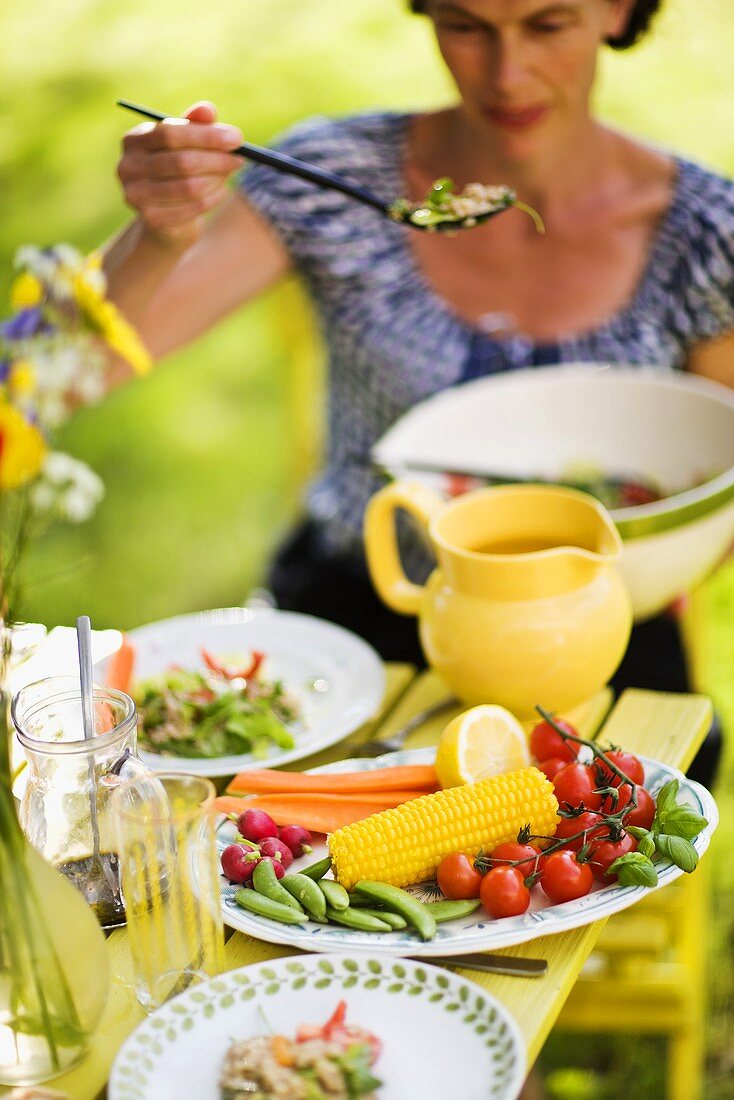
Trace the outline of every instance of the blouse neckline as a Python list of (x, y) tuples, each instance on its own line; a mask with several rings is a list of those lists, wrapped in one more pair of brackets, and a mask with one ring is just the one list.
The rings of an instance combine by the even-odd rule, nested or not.
[[(518, 340), (540, 353), (545, 349), (554, 349), (560, 345), (573, 344), (626, 327), (629, 320), (648, 306), (660, 285), (659, 276), (681, 232), (681, 211), (685, 209), (684, 199), (689, 185), (688, 162), (677, 154), (670, 154), (675, 169), (671, 197), (667, 208), (660, 218), (650, 244), (646, 260), (635, 288), (627, 303), (603, 321), (587, 329), (560, 335), (554, 339), (540, 341), (519, 329), (502, 336), (494, 335), (462, 317), (431, 283), (421, 268), (409, 242), (410, 228), (393, 225), (394, 230), (400, 235), (400, 245), (407, 281), (431, 304), (431, 310), (440, 312), (470, 338), (483, 340), (503, 346)], [(416, 114), (407, 112), (393, 115), (394, 127), (389, 149), (390, 159), (388, 174), (392, 177), (390, 192), (398, 195), (405, 193), (403, 167), (406, 158), (410, 123)]]

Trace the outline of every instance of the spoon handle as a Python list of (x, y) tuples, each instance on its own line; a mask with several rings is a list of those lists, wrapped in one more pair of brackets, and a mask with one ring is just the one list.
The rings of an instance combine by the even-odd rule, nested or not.
[[(95, 726), (93, 696), (93, 674), (91, 640), (91, 622), (89, 616), (84, 615), (77, 618), (76, 624), (81, 686), (81, 703), (84, 740), (92, 740), (95, 736)], [(95, 773), (94, 758), (91, 751), (88, 756), (89, 802), (91, 827), (93, 844), (92, 861), (92, 870), (108, 878), (101, 859), (101, 853), (97, 801), (97, 778)]]
[[(245, 142), (232, 151), (235, 154), (311, 182), (323, 188), (335, 190), (378, 210), (384, 215), (389, 216), (389, 205), (371, 192), (336, 175), (282, 153), (277, 153), (257, 145)], [(121, 99), (116, 101), (117, 105), (155, 121), (162, 121), (173, 116)]]
[(81, 701), (84, 739), (92, 739), (95, 735), (95, 729), (93, 699), (93, 676), (91, 642), (91, 624), (90, 619), (87, 615), (78, 617), (76, 623), (81, 685)]

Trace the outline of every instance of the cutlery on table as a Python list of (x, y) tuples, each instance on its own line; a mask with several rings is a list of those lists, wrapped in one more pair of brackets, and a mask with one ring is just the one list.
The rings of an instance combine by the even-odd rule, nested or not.
[(402, 748), (409, 734), (425, 722), (436, 716), (460, 705), (459, 699), (454, 696), (447, 696), (419, 712), (411, 718), (401, 727), (387, 738), (369, 740), (360, 745), (355, 746), (351, 753), (355, 757), (375, 757), (388, 753), (398, 751)]
[[(455, 218), (431, 225), (424, 225), (412, 220), (412, 211), (404, 211), (394, 202), (385, 201), (368, 189), (352, 183), (342, 177), (282, 153), (276, 152), (245, 141), (231, 152), (236, 155), (264, 164), (274, 169), (288, 173), (327, 189), (335, 190), (375, 209), (389, 219), (421, 230), (444, 229), (451, 231), (464, 227), (469, 228), (482, 224), (490, 218), (520, 204), (510, 199), (485, 212), (459, 219)], [(152, 120), (161, 122), (174, 116), (119, 98), (116, 105)]]
[(517, 957), (488, 953), (472, 953), (455, 956), (433, 956), (426, 958), (420, 958), (416, 957), (416, 961), (427, 962), (436, 965), (454, 968), (464, 968), (491, 973), (534, 978), (543, 976), (547, 972), (548, 966), (547, 960), (540, 958)]

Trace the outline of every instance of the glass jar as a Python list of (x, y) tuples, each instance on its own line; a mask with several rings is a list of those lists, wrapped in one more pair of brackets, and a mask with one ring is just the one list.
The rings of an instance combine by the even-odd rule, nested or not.
[(111, 818), (111, 793), (121, 780), (149, 773), (137, 757), (137, 715), (134, 701), (123, 692), (95, 686), (93, 691), (95, 736), (85, 741), (83, 732), (80, 683), (73, 677), (51, 677), (26, 686), (14, 696), (11, 708), (12, 720), (29, 765), (19, 813), (21, 827), (36, 850), (79, 889), (105, 928), (125, 923), (124, 906), (120, 888), (115, 828)]

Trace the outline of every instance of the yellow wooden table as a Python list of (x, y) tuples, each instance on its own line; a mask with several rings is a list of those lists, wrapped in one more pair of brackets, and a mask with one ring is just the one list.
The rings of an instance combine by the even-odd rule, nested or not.
[[(689, 765), (711, 722), (711, 701), (700, 695), (675, 695), (629, 690), (611, 710), (611, 694), (606, 690), (572, 716), (585, 737), (593, 737), (601, 728), (605, 739), (684, 770)], [(601, 921), (579, 929), (502, 950), (504, 954), (547, 958), (548, 970), (542, 978), (527, 979), (480, 973), (463, 968), (458, 972), (482, 986), (503, 1002), (519, 1023), (527, 1045), (529, 1066), (533, 1063), (606, 922)], [(113, 933), (108, 940), (112, 979), (107, 1007), (88, 1056), (74, 1069), (52, 1083), (55, 1088), (67, 1091), (74, 1100), (93, 1100), (103, 1094), (111, 1066), (122, 1042), (145, 1015), (134, 997), (125, 929)], [(432, 671), (416, 674), (409, 665), (391, 665), (388, 669), (388, 691), (377, 718), (336, 747), (293, 767), (303, 768), (349, 756), (350, 747), (374, 735), (388, 736), (409, 718), (448, 693), (446, 687)], [(226, 943), (227, 969), (299, 952), (258, 941), (237, 932)], [(418, 728), (405, 745), (412, 748), (433, 744), (451, 715), (444, 714)]]

